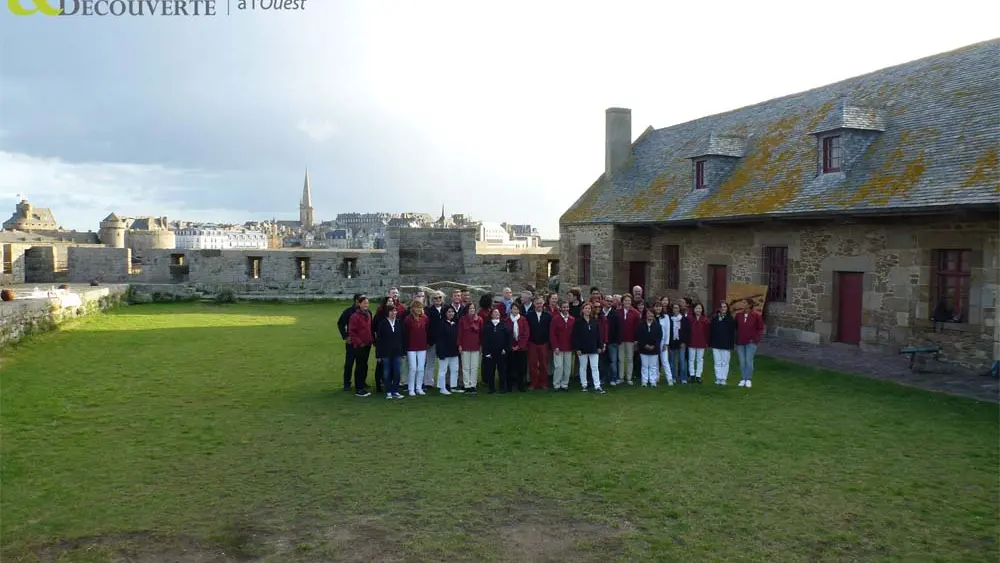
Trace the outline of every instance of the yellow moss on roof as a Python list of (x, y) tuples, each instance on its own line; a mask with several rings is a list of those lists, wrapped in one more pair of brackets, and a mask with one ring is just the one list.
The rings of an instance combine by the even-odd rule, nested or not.
[[(794, 157), (795, 144), (788, 148), (782, 149), (782, 145), (789, 141), (791, 134), (802, 119), (801, 115), (784, 117), (772, 123), (757, 142), (753, 143), (750, 151), (736, 167), (729, 177), (712, 194), (697, 205), (693, 214), (699, 218), (766, 213), (773, 210), (776, 201), (787, 201), (791, 199), (783, 194), (771, 194), (776, 189), (786, 190), (792, 185), (788, 182), (781, 182), (776, 185), (768, 185), (785, 170), (785, 165)], [(757, 178), (766, 184), (762, 192), (751, 192), (746, 189)]]
[[(849, 207), (864, 203), (885, 206), (893, 197), (906, 197), (909, 191), (918, 184), (926, 169), (925, 156), (924, 152), (908, 160), (902, 148), (898, 148), (891, 153), (889, 158), (881, 168), (873, 173), (869, 179), (859, 186), (849, 195), (840, 199), (837, 203), (844, 207)], [(908, 145), (911, 132), (905, 130), (895, 144), (899, 147), (904, 147)], [(873, 149), (878, 144), (883, 142), (883, 137), (879, 137), (873, 145)]]
[(972, 171), (960, 187), (964, 188), (993, 183), (996, 190), (1000, 192), (1000, 162), (998, 162), (998, 150), (995, 146), (985, 151), (976, 161)]
[(594, 216), (603, 178), (602, 174), (581, 197), (576, 204), (564, 213), (561, 221), (570, 223), (588, 220)]

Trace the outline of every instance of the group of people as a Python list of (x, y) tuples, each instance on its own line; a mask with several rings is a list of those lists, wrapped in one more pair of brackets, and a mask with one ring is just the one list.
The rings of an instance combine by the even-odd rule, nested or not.
[(710, 312), (693, 299), (643, 298), (643, 288), (635, 286), (629, 295), (605, 295), (595, 286), (585, 298), (579, 288), (572, 288), (562, 300), (557, 293), (543, 295), (527, 289), (515, 298), (511, 289), (505, 287), (499, 300), (486, 293), (475, 304), (467, 290), (454, 289), (446, 302), (444, 292), (431, 292), (429, 305), (424, 291), (417, 291), (409, 301), (402, 300), (398, 288), (391, 288), (374, 308), (367, 295), (354, 295), (354, 303), (343, 312), (337, 324), (345, 343), (344, 391), (351, 391), (352, 377), (356, 396), (370, 396), (367, 384), (368, 369), (374, 347), (376, 392), (385, 394), (387, 399), (400, 399), (404, 359), (406, 366), (406, 389), (408, 396), (422, 396), (436, 387), (443, 395), (478, 392), (480, 370), (490, 393), (533, 390), (568, 391), (574, 370), (578, 375), (581, 389), (605, 394), (605, 386), (633, 385), (636, 372), (642, 387), (655, 387), (662, 379), (669, 385), (702, 382), (706, 350), (711, 349), (716, 385), (726, 386), (733, 349), (737, 353), (740, 374), (739, 387), (751, 388), (755, 351), (764, 334), (764, 322), (751, 299), (734, 316), (728, 302), (721, 302)]

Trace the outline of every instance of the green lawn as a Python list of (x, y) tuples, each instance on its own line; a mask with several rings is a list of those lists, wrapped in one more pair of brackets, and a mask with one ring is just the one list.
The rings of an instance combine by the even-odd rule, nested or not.
[(390, 402), (376, 395), (363, 399), (341, 391), (342, 342), (334, 324), (342, 306), (333, 304), (139, 305), (84, 320), (3, 351), (0, 408), (2, 443), (0, 534), (3, 561), (250, 561), (650, 561), (998, 561), (998, 406), (761, 359), (752, 390), (706, 386), (612, 389), (607, 395), (538, 393), (414, 398)]

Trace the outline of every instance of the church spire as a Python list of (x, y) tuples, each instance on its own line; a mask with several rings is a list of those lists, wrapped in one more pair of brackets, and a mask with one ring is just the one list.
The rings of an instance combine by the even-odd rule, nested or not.
[(306, 167), (302, 196), (300, 202), (300, 221), (302, 228), (309, 229), (313, 227), (313, 208), (311, 202), (311, 190), (308, 169)]
[(310, 181), (309, 177), (308, 168), (306, 168), (301, 202), (299, 203), (304, 207), (312, 207), (311, 200), (311, 194)]

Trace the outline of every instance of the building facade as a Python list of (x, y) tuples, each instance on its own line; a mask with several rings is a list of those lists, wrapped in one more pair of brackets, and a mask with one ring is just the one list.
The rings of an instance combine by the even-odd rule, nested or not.
[(200, 227), (187, 227), (175, 231), (176, 249), (269, 249), (269, 240), (267, 235), (263, 232), (247, 229), (223, 229), (213, 225), (207, 225)]
[(837, 343), (890, 350), (909, 345), (941, 345), (948, 360), (979, 370), (1000, 357), (1000, 330), (997, 325), (1000, 180), (998, 165), (1000, 94), (994, 83), (1000, 69), (1000, 41), (990, 41), (801, 93), (663, 129), (648, 128), (632, 143), (630, 110), (607, 109), (605, 171), (560, 219), (560, 265), (562, 282), (624, 291), (633, 284), (648, 287), (648, 293), (691, 297), (713, 306), (726, 297), (730, 283), (767, 284), (765, 319), (769, 334), (815, 343)]
[(3, 230), (34, 231), (58, 231), (59, 227), (50, 208), (39, 208), (35, 207), (24, 198), (16, 205), (15, 211), (9, 219), (2, 224)]

